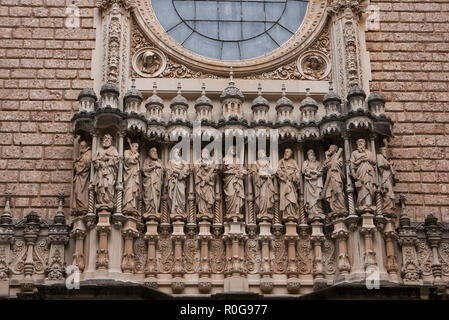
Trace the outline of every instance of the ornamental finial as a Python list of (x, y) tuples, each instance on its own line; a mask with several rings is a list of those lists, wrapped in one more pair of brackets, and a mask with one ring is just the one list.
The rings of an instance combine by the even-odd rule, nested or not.
[(233, 75), (234, 76), (233, 68), (231, 65), (230, 69), (229, 80), (229, 85), (231, 86), (235, 85), (234, 79)]

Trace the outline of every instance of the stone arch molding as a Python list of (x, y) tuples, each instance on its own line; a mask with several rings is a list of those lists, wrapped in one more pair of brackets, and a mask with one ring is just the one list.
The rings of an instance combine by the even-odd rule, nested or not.
[(174, 59), (192, 68), (208, 73), (227, 75), (231, 66), (236, 74), (244, 75), (250, 73), (259, 73), (274, 69), (283, 65), (286, 61), (290, 61), (306, 50), (319, 36), (321, 32), (326, 25), (327, 18), (328, 0), (310, 0), (309, 5), (303, 23), (297, 32), (288, 41), (278, 48), (268, 54), (258, 57), (245, 60), (230, 61), (214, 59), (202, 56), (191, 51), (185, 48), (169, 36), (160, 24), (152, 8), (150, 0), (135, 0), (134, 15), (138, 25), (148, 38), (153, 43), (163, 52)]

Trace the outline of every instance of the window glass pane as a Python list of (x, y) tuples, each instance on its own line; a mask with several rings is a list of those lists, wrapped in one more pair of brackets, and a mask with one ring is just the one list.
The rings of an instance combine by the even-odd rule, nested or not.
[(196, 22), (196, 28), (197, 32), (207, 37), (213, 38), (214, 39), (218, 39), (218, 22)]
[(281, 24), (292, 32), (296, 32), (300, 25), (303, 20), (307, 7), (307, 3), (300, 1), (288, 1), (286, 9), (279, 22)]
[(240, 46), (241, 46), (242, 59), (247, 59), (256, 57), (272, 51), (278, 47), (276, 43), (265, 33), (260, 36), (256, 38), (249, 40), (241, 42)]
[(181, 21), (180, 17), (177, 14), (171, 1), (163, 0), (152, 0), (151, 3), (156, 16), (158, 18), (159, 22), (164, 29), (168, 30), (174, 26)]
[(162, 26), (173, 39), (187, 48), (201, 55), (213, 58), (228, 60), (248, 59), (263, 55), (275, 49), (285, 43), (299, 29), (307, 10), (308, 0), (179, 0), (150, 0), (155, 13)]
[(236, 2), (218, 2), (219, 8), (219, 19), (222, 20), (241, 20), (241, 5), (240, 1)]
[(240, 60), (240, 56), (238, 43), (236, 42), (224, 42), (223, 44), (222, 55), (221, 59), (224, 60)]
[(194, 18), (194, 2), (190, 1), (185, 1), (173, 0), (173, 3), (177, 12), (183, 20), (193, 20)]
[(265, 31), (265, 23), (261, 22), (244, 22), (243, 25), (243, 39), (246, 39), (251, 38), (257, 36), (261, 34)]
[(241, 25), (240, 23), (228, 22), (220, 22), (220, 27), (219, 25), (220, 31), (220, 40), (226, 40), (224, 41), (235, 40), (240, 40), (241, 38)]
[(206, 56), (217, 59), (221, 58), (220, 57), (220, 47), (221, 45), (219, 41), (208, 39), (196, 33), (194, 33), (185, 41), (184, 45), (186, 48), (198, 53), (198, 54)]
[(256, 3), (257, 2), (250, 3), (252, 2), (242, 2), (242, 12), (243, 20), (258, 21), (266, 21), (265, 16), (264, 3), (260, 2)]
[(281, 16), (284, 10), (285, 6), (285, 4), (283, 3), (266, 3), (266, 19), (269, 21), (278, 21)]
[(174, 28), (169, 32), (168, 33), (174, 40), (181, 44), (185, 41), (186, 38), (190, 35), (192, 31), (188, 26), (183, 23), (181, 23), (181, 24)]
[(277, 24), (271, 28), (268, 32), (273, 39), (279, 44), (283, 44), (284, 43), (289, 39), (290, 39), (293, 34), (288, 31)]
[(210, 20), (214, 20), (218, 19), (217, 14), (217, 1), (196, 1), (196, 19), (202, 20), (205, 19)]

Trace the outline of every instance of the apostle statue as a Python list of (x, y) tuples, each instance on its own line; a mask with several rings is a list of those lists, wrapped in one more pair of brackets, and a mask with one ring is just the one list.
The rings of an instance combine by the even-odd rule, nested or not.
[(236, 151), (234, 146), (229, 148), (227, 154), (223, 159), (224, 165), (224, 187), (226, 210), (226, 218), (229, 220), (236, 220), (243, 219), (242, 209), (245, 202), (244, 179), (247, 173), (242, 164), (238, 164), (236, 157)]
[(284, 220), (298, 219), (299, 215), (298, 204), (298, 197), (297, 190), (300, 185), (301, 178), (301, 174), (297, 164), (293, 157), (293, 153), (290, 148), (286, 148), (284, 152), (284, 157), (279, 162), (279, 166), (277, 171), (277, 175), (280, 185), (279, 195), (280, 199), (280, 211)]
[(258, 220), (272, 220), (273, 216), (274, 200), (275, 191), (274, 184), (274, 173), (270, 163), (270, 159), (266, 155), (265, 150), (258, 150), (258, 159), (254, 165), (251, 169), (251, 174), (253, 178), (254, 189), (255, 193), (255, 202), (257, 217)]
[(163, 176), (164, 170), (162, 162), (158, 157), (158, 152), (156, 148), (152, 147), (148, 151), (149, 156), (144, 160), (142, 172), (143, 174), (144, 196), (144, 216), (147, 220), (151, 216), (157, 219), (160, 217), (160, 207), (162, 187)]
[(196, 199), (198, 207), (198, 211), (199, 217), (206, 217), (212, 220), (213, 216), (213, 211), (215, 200), (215, 181), (216, 177), (217, 167), (214, 161), (211, 157), (208, 149), (204, 148), (201, 154), (201, 159), (199, 163), (195, 167), (195, 187)]
[(132, 143), (128, 138), (128, 142), (130, 146), (130, 149), (124, 152), (124, 184), (123, 207), (123, 212), (138, 215), (138, 203), (140, 200), (140, 164), (139, 143)]
[(75, 160), (74, 165), (74, 176), (73, 180), (74, 190), (74, 196), (72, 208), (73, 214), (78, 215), (87, 214), (88, 210), (88, 200), (89, 196), (88, 192), (89, 184), (89, 178), (91, 166), (92, 156), (90, 148), (85, 141), (81, 141), (79, 145), (79, 157)]
[(101, 209), (113, 210), (115, 207), (115, 187), (119, 162), (119, 155), (117, 149), (112, 144), (112, 136), (109, 134), (104, 134), (102, 141), (102, 145), (98, 148), (93, 160), (95, 171), (95, 176), (93, 181), (96, 191), (97, 208)]
[(171, 219), (175, 220), (178, 219), (184, 219), (187, 213), (186, 210), (186, 181), (189, 174), (189, 168), (187, 162), (182, 159), (181, 155), (181, 151), (178, 147), (172, 151), (173, 156), (168, 162), (166, 170), (167, 174), (168, 184), (168, 203), (170, 215)]
[(302, 169), (302, 172), (304, 176), (304, 199), (305, 209), (310, 219), (324, 219), (324, 218), (321, 200), (321, 194), (323, 186), (322, 177), (322, 167), (319, 161), (317, 161), (315, 153), (313, 149), (307, 150), (307, 160), (304, 161)]
[(327, 172), (325, 183), (322, 193), (324, 198), (329, 204), (332, 213), (340, 213), (347, 212), (344, 190), (344, 184), (343, 180), (345, 176), (344, 169), (344, 162), (342, 153), (344, 149), (339, 148), (335, 145), (331, 145), (325, 153), (325, 159), (323, 165), (324, 169), (328, 171)]
[(385, 143), (385, 147), (380, 148), (381, 154), (377, 154), (377, 164), (379, 169), (381, 193), (383, 202), (382, 207), (383, 212), (393, 212), (395, 207), (394, 200), (394, 193), (393, 188), (395, 171), (393, 166), (393, 162), (389, 159), (388, 150)]
[(374, 155), (370, 151), (366, 149), (366, 143), (364, 139), (357, 139), (356, 144), (358, 149), (352, 152), (350, 160), (351, 174), (354, 178), (357, 191), (357, 210), (361, 211), (366, 210), (375, 210), (375, 206), (373, 204), (376, 183), (375, 168), (374, 169), (375, 161)]

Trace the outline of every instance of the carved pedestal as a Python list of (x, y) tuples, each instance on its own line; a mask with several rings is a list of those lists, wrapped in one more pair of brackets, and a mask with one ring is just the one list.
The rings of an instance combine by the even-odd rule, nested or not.
[(109, 265), (108, 239), (108, 235), (111, 229), (110, 218), (111, 214), (107, 210), (101, 209), (98, 215), (98, 223), (96, 227), (97, 232), (99, 237), (98, 247), (96, 261), (96, 266), (97, 270), (107, 270)]
[(158, 222), (155, 220), (151, 220), (146, 223), (146, 232), (144, 237), (147, 242), (147, 259), (145, 269), (145, 277), (144, 284), (150, 288), (157, 289), (158, 285), (157, 279), (158, 267), (157, 269), (156, 251), (156, 247), (158, 236), (157, 227), (158, 229)]
[(172, 274), (172, 280), (171, 284), (172, 292), (176, 294), (182, 293), (185, 286), (185, 282), (183, 276), (185, 272), (182, 261), (183, 255), (182, 256), (183, 243), (185, 239), (184, 228), (184, 222), (180, 221), (181, 220), (177, 220), (173, 222), (173, 227), (172, 240), (174, 243), (174, 262)]
[(316, 221), (312, 223), (312, 229), (311, 240), (313, 245), (314, 257), (313, 269), (314, 281), (314, 287), (316, 290), (324, 287), (328, 284), (324, 276), (324, 271), (322, 251), (322, 245), (325, 239), (323, 231), (323, 223)]
[(287, 257), (288, 261), (287, 268), (287, 289), (289, 293), (294, 294), (299, 293), (300, 286), (300, 282), (298, 278), (298, 270), (296, 258), (296, 243), (298, 239), (297, 229), (297, 223), (290, 221), (285, 223), (286, 232), (285, 234), (285, 238), (287, 242)]
[(344, 280), (351, 270), (351, 266), (349, 260), (347, 248), (347, 241), (349, 232), (348, 231), (345, 223), (344, 218), (340, 218), (336, 217), (334, 221), (334, 230), (332, 234), (332, 239), (336, 239), (338, 248), (338, 261), (337, 263), (340, 276), (338, 280)]
[(75, 251), (73, 255), (73, 264), (76, 265), (81, 272), (85, 270), (84, 249), (84, 239), (86, 235), (86, 230), (84, 222), (81, 218), (76, 218), (74, 221), (74, 226), (71, 233), (72, 238), (75, 239)]
[(124, 240), (124, 249), (123, 253), (121, 266), (123, 273), (133, 273), (134, 269), (134, 249), (133, 251), (134, 238), (138, 237), (139, 234), (137, 230), (137, 221), (132, 217), (128, 217), (122, 232)]
[(200, 230), (198, 235), (200, 242), (201, 249), (200, 250), (200, 267), (199, 274), (200, 278), (198, 284), (198, 288), (201, 293), (210, 293), (212, 286), (211, 282), (210, 277), (211, 270), (209, 262), (209, 241), (211, 240), (210, 225), (210, 221), (200, 221), (199, 226)]
[(385, 240), (386, 256), (386, 268), (389, 275), (390, 281), (395, 282), (399, 282), (398, 267), (396, 259), (395, 247), (394, 244), (397, 240), (398, 236), (394, 229), (393, 221), (391, 219), (387, 219), (384, 231)]

